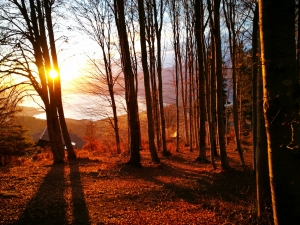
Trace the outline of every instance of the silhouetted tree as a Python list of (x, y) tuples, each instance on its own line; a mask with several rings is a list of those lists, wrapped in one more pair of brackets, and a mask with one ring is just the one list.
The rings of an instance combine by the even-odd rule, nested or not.
[(121, 48), (121, 60), (125, 81), (125, 92), (127, 107), (127, 112), (129, 124), (130, 132), (130, 149), (131, 155), (130, 159), (128, 163), (136, 166), (140, 166), (140, 154), (139, 150), (140, 146), (140, 138), (136, 138), (140, 136), (140, 127), (138, 118), (139, 118), (138, 112), (136, 88), (135, 83), (135, 77), (132, 68), (131, 64), (131, 60), (129, 48), (128, 39), (126, 28), (124, 6), (125, 5), (123, 0), (114, 0), (114, 6), (115, 20), (118, 32), (120, 48)]
[(51, 148), (54, 158), (55, 163), (63, 162), (65, 155), (61, 135), (61, 128), (63, 132), (65, 141), (68, 148), (68, 157), (74, 158), (75, 154), (68, 135), (66, 124), (65, 125), (61, 98), (60, 81), (59, 77), (55, 80), (49, 76), (49, 71), (55, 68), (59, 75), (58, 63), (56, 53), (52, 20), (52, 13), (54, 1), (28, 0), (17, 1), (1, 2), (1, 15), (0, 19), (2, 26), (3, 39), (2, 44), (13, 50), (14, 59), (8, 62), (6, 69), (6, 73), (18, 75), (27, 79), (43, 101), (46, 113)]

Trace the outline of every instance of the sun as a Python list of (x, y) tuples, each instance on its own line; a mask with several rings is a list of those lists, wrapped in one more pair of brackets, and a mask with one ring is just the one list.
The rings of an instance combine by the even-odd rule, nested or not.
[(56, 71), (53, 69), (52, 68), (49, 72), (49, 76), (53, 79), (55, 79), (58, 75), (57, 71)]

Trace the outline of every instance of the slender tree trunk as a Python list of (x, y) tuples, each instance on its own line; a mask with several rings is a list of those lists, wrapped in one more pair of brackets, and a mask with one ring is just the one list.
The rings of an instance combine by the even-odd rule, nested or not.
[(180, 151), (179, 150), (179, 125), (179, 115), (180, 117), (179, 110), (179, 87), (178, 62), (179, 55), (178, 54), (178, 48), (177, 37), (178, 27), (177, 29), (178, 23), (178, 17), (176, 5), (176, 1), (175, 0), (171, 0), (173, 1), (170, 1), (170, 6), (171, 18), (173, 34), (173, 38), (174, 44), (173, 42), (174, 47), (175, 67), (175, 81), (176, 109), (176, 152)]
[(272, 203), (274, 224), (299, 224), (300, 218), (300, 161), (300, 152), (299, 148), (300, 140), (299, 109), (299, 78), (297, 71), (295, 37), (295, 1), (291, 0), (287, 1), (276, 1), (276, 5), (272, 0), (259, 0), (259, 13), (260, 37), (263, 84), (263, 101), (265, 125), (267, 136), (268, 150), (269, 172)]
[[(178, 48), (178, 59), (179, 67), (180, 81), (179, 81), (181, 85), (181, 94), (183, 113), (184, 119), (185, 137), (185, 146), (187, 146), (189, 142), (189, 134), (187, 108), (187, 103), (186, 98), (187, 94), (184, 93), (187, 91), (187, 86), (186, 88), (187, 83), (183, 77), (182, 64), (181, 59), (182, 61), (182, 58), (179, 44), (178, 44), (180, 41), (178, 37), (177, 43), (178, 45), (177, 50)], [(187, 71), (186, 69), (185, 75), (187, 78)], [(179, 33), (178, 36), (179, 37)]]
[(252, 119), (251, 123), (252, 131), (252, 137), (253, 147), (252, 145), (253, 153), (253, 169), (255, 173), (256, 167), (256, 159), (257, 135), (257, 127), (258, 129), (257, 122), (257, 108), (259, 100), (257, 97), (257, 88), (258, 82), (257, 84), (258, 64), (258, 55), (257, 57), (258, 51), (258, 4), (256, 4), (255, 9), (253, 20), (252, 44)]
[(215, 65), (215, 45), (213, 41), (214, 39), (212, 33), (212, 44), (211, 42), (212, 50), (212, 58), (211, 62), (210, 79), (210, 110), (211, 118), (209, 126), (210, 133), (211, 151), (212, 151), (211, 154), (215, 156), (218, 156), (217, 148), (217, 144), (216, 137), (217, 137), (216, 132), (216, 84)]
[[(190, 152), (194, 151), (193, 150), (193, 130), (193, 116), (194, 118), (193, 111), (194, 106), (193, 101), (193, 85), (194, 81), (193, 76), (193, 60), (191, 55), (192, 49), (192, 47), (190, 47), (189, 58), (189, 103), (190, 101), (189, 108), (189, 114), (190, 134), (189, 140), (190, 142), (189, 144), (190, 148)], [(192, 40), (191, 41), (192, 43)]]
[[(216, 150), (215, 133), (215, 129), (214, 123), (215, 125), (215, 120), (213, 120), (214, 116), (212, 112), (212, 108), (216, 108), (211, 106), (213, 104), (212, 100), (212, 96), (214, 96), (216, 95), (211, 93), (215, 93), (213, 71), (212, 67), (209, 75), (208, 71), (209, 73), (208, 66), (208, 62), (206, 62), (205, 78), (206, 78), (206, 88), (207, 92), (206, 92), (207, 112), (207, 118), (208, 122), (206, 126), (208, 126), (209, 135), (210, 149), (210, 157), (211, 163), (214, 169), (216, 169), (215, 158), (214, 160)], [(213, 47), (213, 42), (212, 45)]]
[(229, 168), (229, 165), (226, 151), (225, 138), (224, 113), (224, 102), (223, 89), (223, 85), (224, 79), (223, 81), (222, 66), (222, 54), (221, 47), (220, 24), (220, 0), (215, 0), (214, 3), (214, 27), (215, 51), (216, 67), (217, 89), (217, 113), (218, 131), (219, 139), (220, 153), (220, 157), (222, 169), (226, 169)]
[(205, 93), (205, 85), (204, 60), (204, 55), (203, 57), (204, 48), (203, 50), (204, 45), (202, 42), (202, 38), (204, 30), (203, 29), (203, 20), (202, 22), (203, 17), (200, 18), (200, 15), (203, 15), (203, 10), (202, 1), (198, 0), (195, 0), (195, 6), (194, 4), (195, 10), (196, 19), (195, 22), (195, 33), (197, 45), (197, 57), (198, 61), (197, 62), (199, 70), (198, 69), (198, 74), (200, 85), (199, 95), (200, 105), (200, 118), (199, 137), (199, 141), (200, 145), (199, 154), (197, 160), (203, 161), (207, 161), (206, 156), (206, 114)]
[(166, 140), (166, 131), (165, 116), (164, 109), (163, 90), (162, 74), (161, 45), (161, 35), (163, 19), (163, 10), (164, 4), (162, 0), (160, 0), (160, 9), (159, 13), (160, 23), (158, 23), (157, 16), (157, 11), (156, 2), (157, 1), (153, 0), (155, 24), (156, 37), (157, 43), (157, 68), (158, 84), (159, 104), (160, 119), (161, 125), (162, 145), (162, 153), (165, 157), (166, 156), (170, 155), (170, 153), (167, 149)]
[(142, 56), (142, 63), (144, 75), (145, 94), (146, 96), (147, 113), (148, 131), (148, 139), (151, 156), (152, 161), (156, 162), (160, 161), (157, 154), (154, 141), (154, 135), (153, 116), (153, 112), (151, 96), (150, 85), (149, 72), (147, 62), (147, 50), (145, 36), (146, 36), (145, 29), (145, 20), (144, 1), (142, 0), (138, 0), (139, 17), (140, 31), (140, 40)]
[[(237, 52), (236, 48), (237, 44), (236, 38), (235, 23), (235, 17), (234, 13), (235, 7), (235, 2), (230, 0), (230, 4), (228, 4), (227, 0), (225, 5), (225, 0), (223, 0), (223, 9), (225, 17), (226, 24), (228, 29), (228, 35), (230, 51), (232, 70), (233, 92), (233, 108), (234, 128), (235, 132), (236, 148), (239, 154), (241, 164), (244, 165), (244, 160), (243, 153), (241, 148), (240, 135), (240, 121), (238, 115), (238, 90), (237, 83), (238, 81), (236, 69), (236, 63), (237, 55), (236, 57)], [(226, 8), (227, 6), (227, 10), (226, 12)]]
[[(116, 144), (117, 154), (121, 154), (120, 141), (119, 127), (117, 109), (115, 99), (113, 84), (114, 82), (113, 80), (111, 68), (108, 68), (108, 72), (109, 71), (107, 75), (108, 77), (108, 87), (111, 100), (111, 105), (113, 113), (113, 127), (115, 135), (115, 140)], [(109, 65), (111, 65), (110, 62)]]
[(154, 138), (156, 142), (157, 151), (160, 151), (161, 147), (160, 134), (159, 117), (158, 100), (157, 93), (158, 93), (157, 89), (155, 69), (155, 65), (156, 61), (155, 56), (155, 37), (154, 33), (153, 16), (153, 6), (149, 3), (151, 2), (147, 2), (147, 8), (146, 10), (148, 11), (147, 15), (147, 21), (145, 25), (146, 26), (147, 36), (146, 40), (147, 40), (149, 51), (149, 71), (151, 83), (152, 100), (153, 116), (153, 120), (154, 124), (153, 124), (156, 135)]
[[(217, 150), (216, 133), (216, 82), (215, 57), (215, 53), (214, 22), (212, 12), (211, 0), (207, 0), (207, 6), (209, 14), (210, 25), (211, 35), (211, 53), (210, 74), (210, 87), (206, 90), (209, 90), (210, 94), (209, 93), (210, 99), (210, 106), (209, 110), (210, 112), (209, 129), (210, 135), (211, 153), (211, 157), (218, 156)], [(214, 168), (216, 167), (213, 164)]]

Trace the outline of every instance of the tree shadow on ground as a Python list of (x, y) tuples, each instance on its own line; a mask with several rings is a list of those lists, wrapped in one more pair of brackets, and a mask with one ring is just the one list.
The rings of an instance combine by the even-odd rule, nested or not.
[(64, 193), (65, 189), (64, 182), (64, 173), (65, 165), (62, 164), (58, 165), (52, 165), (51, 169), (44, 179), (43, 182), (37, 191), (34, 197), (30, 200), (22, 214), (19, 219), (15, 224), (42, 224), (46, 225), (59, 224), (66, 224), (66, 220), (65, 215), (66, 214), (65, 207)]
[(49, 225), (58, 224), (90, 224), (87, 207), (85, 202), (79, 169), (79, 165), (77, 161), (69, 164), (70, 172), (70, 180), (71, 196), (72, 212), (68, 212), (68, 204), (66, 201), (66, 195), (65, 193), (68, 187), (67, 179), (65, 176), (66, 164), (52, 165), (49, 173), (45, 176), (43, 181), (33, 198), (28, 203), (20, 218), (13, 224), (28, 224), (32, 225), (37, 224)]
[[(162, 188), (162, 190), (156, 190), (157, 192), (166, 193), (170, 194), (170, 200), (182, 200), (191, 204), (199, 204), (199, 195), (201, 195), (200, 189), (204, 186), (208, 185), (206, 179), (201, 179), (200, 175), (195, 174), (180, 168), (175, 167), (164, 163), (162, 163), (157, 167), (146, 167), (138, 168), (130, 167), (126, 166), (121, 172), (120, 177), (126, 179), (127, 175), (131, 176), (135, 179), (141, 179), (154, 184), (157, 186)], [(194, 185), (195, 188), (191, 189), (191, 185)], [(189, 184), (195, 182), (198, 184)], [(149, 195), (149, 193), (144, 193), (144, 194)], [(139, 193), (142, 195), (143, 193)]]
[(86, 204), (82, 185), (80, 172), (79, 171), (79, 166), (78, 162), (74, 162), (76, 163), (71, 163), (69, 164), (70, 172), (70, 178), (72, 191), (73, 217), (74, 218), (73, 223), (76, 224), (90, 224), (88, 210)]
[(253, 172), (249, 166), (244, 167), (240, 165), (238, 153), (234, 152), (227, 155), (230, 163), (231, 168), (225, 171), (220, 169), (220, 163), (217, 170), (213, 170), (211, 166), (207, 165), (205, 170), (200, 169), (200, 171), (187, 169), (176, 166), (178, 161), (180, 164), (189, 165), (194, 168), (199, 166), (203, 168), (203, 164), (201, 165), (197, 162), (186, 160), (184, 156), (178, 155), (168, 160), (175, 162), (171, 165), (173, 165), (175, 171), (178, 170), (177, 174), (179, 177), (185, 176), (185, 173), (200, 177), (200, 180), (206, 180), (207, 184), (207, 188), (206, 195), (211, 198), (229, 202), (234, 203), (247, 201), (251, 195), (255, 194), (255, 177), (253, 176)]
[(201, 204), (205, 201), (207, 206), (207, 200), (215, 202), (228, 202), (234, 204), (245, 204), (255, 193), (255, 184), (251, 169), (240, 170), (240, 169), (233, 168), (227, 171), (217, 170), (215, 171), (208, 165), (203, 168), (203, 164), (200, 164), (190, 158), (187, 159), (180, 154), (165, 159), (161, 164), (154, 166), (153, 164), (145, 165), (140, 169), (126, 166), (121, 169), (120, 177), (126, 179), (126, 176), (132, 176), (136, 179), (142, 179), (148, 182), (150, 182), (162, 188), (161, 192), (170, 193), (173, 200), (182, 200), (191, 204)]

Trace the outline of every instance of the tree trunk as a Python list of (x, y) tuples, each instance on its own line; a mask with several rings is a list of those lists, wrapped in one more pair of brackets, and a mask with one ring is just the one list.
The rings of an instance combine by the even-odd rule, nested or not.
[(173, 0), (169, 3), (171, 3), (171, 10), (170, 8), (171, 16), (170, 14), (172, 24), (173, 38), (173, 42), (175, 62), (175, 82), (176, 108), (176, 152), (180, 151), (179, 150), (179, 115), (179, 85), (178, 66), (178, 49), (177, 36), (178, 28), (177, 30), (178, 22), (178, 15), (176, 11), (176, 2), (177, 1)]
[(251, 123), (252, 133), (252, 140), (253, 144), (252, 148), (253, 152), (253, 169), (255, 173), (256, 167), (256, 160), (257, 132), (257, 127), (258, 129), (257, 122), (257, 107), (260, 100), (257, 96), (257, 88), (258, 82), (257, 84), (258, 64), (258, 55), (257, 57), (258, 51), (258, 4), (256, 4), (255, 9), (253, 20), (252, 44), (252, 119)]
[(274, 224), (299, 224), (300, 218), (300, 161), (300, 152), (299, 148), (300, 140), (299, 111), (299, 79), (296, 66), (295, 25), (295, 1), (291, 0), (287, 1), (276, 1), (276, 5), (273, 0), (259, 0), (260, 43), (261, 47), (262, 71), (263, 80), (264, 116), (267, 135), (270, 185), (271, 189), (273, 214)]
[[(238, 93), (237, 83), (238, 81), (236, 73), (236, 53), (237, 55), (236, 46), (236, 39), (235, 22), (234, 14), (233, 16), (232, 14), (235, 9), (235, 5), (234, 3), (233, 5), (231, 0), (229, 5), (226, 0), (227, 5), (226, 3), (225, 5), (225, 0), (223, 0), (223, 9), (225, 17), (225, 21), (228, 29), (228, 37), (229, 41), (230, 53), (232, 69), (233, 94), (233, 110), (234, 126), (235, 134), (236, 146), (236, 150), (238, 151), (240, 158), (241, 165), (244, 165), (244, 161), (243, 154), (241, 147), (240, 136), (240, 124), (238, 114), (238, 102), (237, 91)], [(226, 11), (226, 6), (230, 8)]]
[(159, 17), (160, 19), (160, 23), (158, 26), (157, 13), (156, 2), (157, 1), (153, 0), (154, 13), (156, 37), (157, 43), (157, 67), (158, 85), (159, 103), (160, 119), (161, 125), (162, 145), (162, 153), (165, 157), (166, 156), (170, 155), (170, 153), (167, 149), (166, 140), (166, 132), (165, 117), (164, 108), (163, 91), (162, 72), (161, 51), (161, 34), (163, 19), (163, 2), (164, 1), (160, 0), (160, 13)]
[(73, 148), (69, 134), (69, 133), (65, 119), (64, 114), (63, 106), (61, 96), (60, 74), (57, 57), (54, 36), (52, 20), (51, 15), (51, 3), (47, 0), (46, 0), (44, 4), (46, 16), (46, 20), (48, 29), (49, 37), (49, 41), (51, 50), (52, 62), (55, 70), (57, 71), (58, 75), (55, 82), (54, 83), (54, 96), (56, 100), (56, 105), (59, 117), (60, 125), (62, 132), (64, 140), (64, 142), (67, 148), (68, 156), (69, 159), (75, 159), (76, 155)]
[(204, 30), (203, 29), (203, 20), (202, 22), (203, 17), (200, 18), (200, 15), (203, 15), (203, 10), (202, 1), (198, 0), (195, 0), (195, 17), (196, 15), (195, 22), (195, 33), (197, 45), (197, 56), (198, 70), (198, 74), (200, 86), (199, 94), (200, 104), (200, 118), (199, 139), (199, 154), (197, 160), (203, 161), (207, 161), (206, 156), (206, 114), (205, 93), (205, 81), (204, 64), (203, 60), (204, 60), (203, 54), (204, 50), (203, 48), (204, 46), (202, 42), (202, 38)]
[(127, 105), (127, 114), (129, 123), (130, 131), (130, 151), (131, 155), (128, 164), (136, 166), (141, 166), (140, 161), (140, 130), (138, 110), (137, 100), (137, 96), (135, 84), (135, 77), (132, 70), (130, 53), (127, 34), (125, 21), (124, 6), (124, 0), (114, 0), (115, 20), (118, 32), (119, 39), (121, 50), (121, 59), (125, 82), (126, 101)]
[(222, 62), (221, 40), (220, 31), (220, 0), (215, 0), (214, 5), (214, 29), (215, 51), (216, 68), (217, 88), (217, 115), (218, 131), (219, 139), (220, 153), (220, 157), (222, 169), (226, 169), (229, 168), (229, 165), (226, 151), (225, 138), (224, 113), (224, 102), (223, 89), (223, 85)]
[(210, 25), (211, 35), (211, 50), (210, 71), (210, 76), (207, 75), (207, 77), (210, 77), (210, 86), (207, 90), (210, 92), (209, 96), (210, 98), (209, 103), (210, 101), (210, 106), (209, 110), (210, 112), (209, 129), (210, 135), (211, 153), (211, 157), (216, 156), (218, 156), (217, 150), (216, 133), (216, 83), (215, 56), (215, 52), (214, 23), (213, 19), (211, 1), (207, 0), (207, 6), (209, 14)]
[(259, 70), (259, 74), (257, 78), (257, 92), (256, 94), (257, 98), (256, 102), (258, 103), (256, 108), (257, 108), (257, 137), (255, 137), (257, 145), (256, 148), (256, 160), (255, 164), (256, 166), (255, 170), (256, 174), (256, 180), (257, 202), (257, 212), (259, 217), (264, 216), (268, 216), (272, 213), (271, 206), (271, 202), (270, 183), (269, 179), (268, 156), (268, 152), (266, 132), (263, 110), (263, 104), (262, 100), (263, 98), (263, 94), (262, 77), (261, 70)]
[(138, 0), (139, 21), (140, 27), (140, 39), (142, 58), (142, 63), (144, 75), (145, 94), (146, 96), (147, 115), (148, 129), (148, 135), (149, 149), (151, 154), (151, 158), (153, 162), (160, 162), (160, 161), (157, 154), (154, 141), (154, 135), (153, 116), (153, 112), (151, 95), (150, 86), (149, 72), (147, 62), (147, 50), (145, 36), (146, 38), (145, 27), (145, 20), (144, 1), (142, 0)]
[[(157, 89), (156, 75), (155, 70), (156, 72), (155, 66), (156, 62), (155, 57), (155, 39), (153, 21), (153, 17), (152, 13), (148, 13), (148, 17), (147, 26), (146, 31), (147, 29), (147, 39), (149, 51), (149, 60), (150, 66), (149, 64), (149, 69), (152, 91), (153, 112), (154, 128), (154, 129), (156, 133), (156, 137), (154, 137), (156, 140), (157, 147), (157, 151), (160, 151), (161, 147), (161, 140), (160, 127), (159, 106), (158, 92)], [(147, 6), (147, 10), (152, 12), (152, 8), (148, 2)]]
[(216, 128), (216, 84), (215, 65), (215, 45), (212, 41), (212, 58), (211, 62), (210, 81), (210, 103), (211, 121), (209, 127), (210, 125), (210, 138), (211, 146), (213, 153), (215, 156), (219, 156), (218, 152), (217, 151), (217, 142), (216, 137), (217, 139)]
[(61, 140), (61, 136), (59, 131), (58, 134), (59, 134), (59, 138), (58, 140), (57, 132), (54, 127), (55, 127), (56, 122), (54, 121), (57, 120), (56, 113), (57, 112), (52, 110), (50, 104), (49, 105), (45, 105), (46, 109), (47, 127), (49, 138), (50, 145), (53, 156), (53, 159), (55, 164), (62, 163), (64, 162), (64, 155), (62, 155), (62, 152), (64, 152), (63, 147)]

